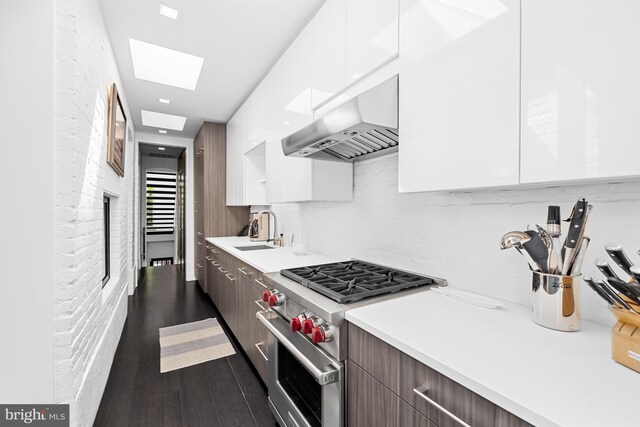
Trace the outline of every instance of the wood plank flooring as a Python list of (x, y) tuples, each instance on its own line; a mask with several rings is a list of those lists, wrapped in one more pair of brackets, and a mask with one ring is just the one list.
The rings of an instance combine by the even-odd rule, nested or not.
[(163, 266), (144, 269), (135, 295), (129, 297), (127, 318), (95, 422), (93, 426), (183, 426), (187, 427), (206, 426), (232, 427), (237, 426), (278, 426), (268, 408), (265, 388), (228, 329), (223, 325), (236, 351), (235, 355), (161, 374), (159, 366), (160, 352), (158, 328), (220, 316), (209, 298), (195, 282), (184, 282), (176, 266)]

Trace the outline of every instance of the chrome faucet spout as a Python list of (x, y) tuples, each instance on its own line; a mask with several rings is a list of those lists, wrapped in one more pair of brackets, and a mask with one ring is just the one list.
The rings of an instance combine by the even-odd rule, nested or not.
[(275, 239), (279, 236), (278, 231), (277, 218), (276, 213), (269, 209), (265, 209), (258, 212), (258, 215), (264, 214), (264, 213), (268, 214), (272, 216), (274, 221), (274, 230), (273, 238), (269, 238), (269, 236), (268, 235), (267, 241), (274, 241), (275, 243)]

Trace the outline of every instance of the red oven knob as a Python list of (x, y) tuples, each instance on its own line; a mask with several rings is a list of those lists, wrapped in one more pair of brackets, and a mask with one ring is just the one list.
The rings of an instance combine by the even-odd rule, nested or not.
[(302, 326), (302, 321), (297, 317), (293, 317), (291, 321), (291, 330), (294, 332), (301, 330)]
[(278, 292), (271, 294), (268, 299), (268, 305), (272, 307), (281, 305), (284, 301), (285, 297), (284, 295)]
[(262, 301), (264, 302), (268, 302), (271, 295), (271, 291), (269, 290), (264, 290), (262, 294)]
[(321, 327), (314, 327), (312, 330), (312, 342), (315, 344), (321, 343), (321, 342), (325, 341), (325, 336), (324, 329)]
[(312, 320), (310, 319), (306, 319), (302, 321), (302, 326), (301, 324), (303, 334), (308, 334), (312, 333), (312, 329), (314, 328), (314, 324)]

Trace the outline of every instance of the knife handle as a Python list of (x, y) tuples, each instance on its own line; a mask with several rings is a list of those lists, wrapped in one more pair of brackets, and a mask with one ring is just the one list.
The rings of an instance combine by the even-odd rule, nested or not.
[(563, 247), (575, 249), (580, 242), (581, 244), (581, 238), (585, 224), (588, 205), (587, 200), (583, 199), (577, 202), (572, 212), (567, 236)]
[(606, 279), (610, 285), (615, 289), (626, 297), (630, 299), (635, 303), (640, 305), (640, 298), (628, 287), (626, 283), (618, 278), (610, 277)]
[(602, 281), (595, 282), (618, 306), (623, 308), (627, 310), (632, 310), (631, 306), (618, 295), (609, 285)]
[(607, 278), (612, 277), (621, 280), (617, 274), (615, 273), (611, 267), (606, 261), (602, 260), (597, 260), (595, 264), (599, 271)]
[(630, 272), (632, 276), (636, 281), (636, 282), (640, 283), (640, 267), (638, 266), (633, 266), (630, 268)]
[(630, 270), (633, 265), (625, 253), (621, 245), (608, 245), (604, 247), (606, 251), (612, 260), (624, 271), (630, 276), (634, 276), (633, 275)]
[(615, 305), (614, 300), (607, 294), (601, 289), (598, 286), (593, 280), (591, 277), (584, 277), (583, 279), (586, 284), (596, 293), (610, 305)]

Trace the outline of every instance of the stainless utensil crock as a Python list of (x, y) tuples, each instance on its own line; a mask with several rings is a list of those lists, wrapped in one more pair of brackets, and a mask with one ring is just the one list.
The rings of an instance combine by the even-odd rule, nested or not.
[(547, 328), (562, 331), (579, 331), (581, 324), (581, 315), (580, 288), (581, 276), (567, 276), (547, 274), (533, 271), (531, 311), (531, 317), (534, 322)]

